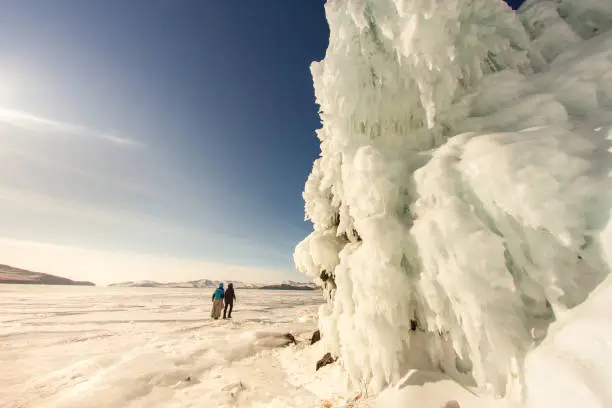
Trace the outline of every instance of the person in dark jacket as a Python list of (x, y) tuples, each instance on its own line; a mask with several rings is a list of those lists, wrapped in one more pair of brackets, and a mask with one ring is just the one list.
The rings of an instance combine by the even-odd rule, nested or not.
[[(233, 310), (233, 306), (234, 302), (236, 299), (236, 297), (232, 283), (229, 283), (227, 290), (225, 293), (225, 306), (223, 314), (223, 319), (230, 318), (231, 318), (231, 314)], [(227, 313), (228, 311), (228, 306), (229, 308), (229, 313)]]

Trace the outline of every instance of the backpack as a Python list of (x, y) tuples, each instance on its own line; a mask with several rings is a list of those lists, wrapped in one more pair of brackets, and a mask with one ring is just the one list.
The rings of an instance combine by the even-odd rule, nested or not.
[(214, 299), (217, 300), (223, 299), (224, 295), (224, 290), (220, 288), (217, 288), (214, 295)]

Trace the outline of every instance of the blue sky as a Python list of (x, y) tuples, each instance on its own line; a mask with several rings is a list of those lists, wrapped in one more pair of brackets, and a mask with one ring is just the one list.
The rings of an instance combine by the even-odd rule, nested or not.
[(526, 1), (524, 0), (504, 0), (510, 7), (516, 10), (517, 9)]
[(0, 175), (0, 262), (78, 278), (106, 282), (137, 279), (178, 280), (206, 277), (251, 280), (298, 279), (291, 260), (293, 246), (310, 231), (310, 224), (303, 221), (302, 187), (320, 148), (313, 131), (320, 126), (308, 65), (324, 56), (329, 33), (321, 0), (211, 1), (139, 1), (107, 0), (98, 2), (74, 0), (52, 1), (17, 0), (4, 2), (0, 20)]

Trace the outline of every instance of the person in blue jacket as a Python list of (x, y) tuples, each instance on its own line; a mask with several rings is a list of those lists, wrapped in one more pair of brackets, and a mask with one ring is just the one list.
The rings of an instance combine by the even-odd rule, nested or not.
[(222, 311), (224, 307), (224, 301), (225, 294), (223, 286), (223, 283), (220, 283), (218, 287), (213, 294), (212, 299), (213, 305), (211, 314), (211, 318), (215, 319), (219, 319)]

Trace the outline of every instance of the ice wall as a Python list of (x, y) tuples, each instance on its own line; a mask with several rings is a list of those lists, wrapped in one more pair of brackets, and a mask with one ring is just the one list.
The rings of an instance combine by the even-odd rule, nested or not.
[(612, 2), (601, 0), (527, 0), (520, 9), (521, 19), (532, 39), (535, 47), (540, 50), (541, 54), (547, 61), (551, 61), (569, 47), (582, 41), (593, 37), (612, 28)]
[(320, 326), (326, 346), (342, 360), (350, 380), (375, 392), (400, 379), (410, 368), (436, 368), (503, 393), (512, 384), (521, 383), (523, 355), (560, 311), (580, 303), (610, 270), (601, 252), (600, 235), (607, 223), (610, 206), (607, 133), (612, 105), (612, 58), (603, 33), (595, 38), (597, 69), (586, 69), (578, 52), (549, 66), (545, 62), (573, 45), (567, 41), (547, 54), (527, 32), (516, 14), (501, 1), (361, 0), (329, 0), (325, 6), (331, 38), (325, 59), (311, 66), (323, 127), (317, 132), (322, 147), (305, 187), (306, 217), (313, 222), (314, 232), (297, 246), (294, 256), (297, 267), (325, 287), (328, 303), (320, 309)]

